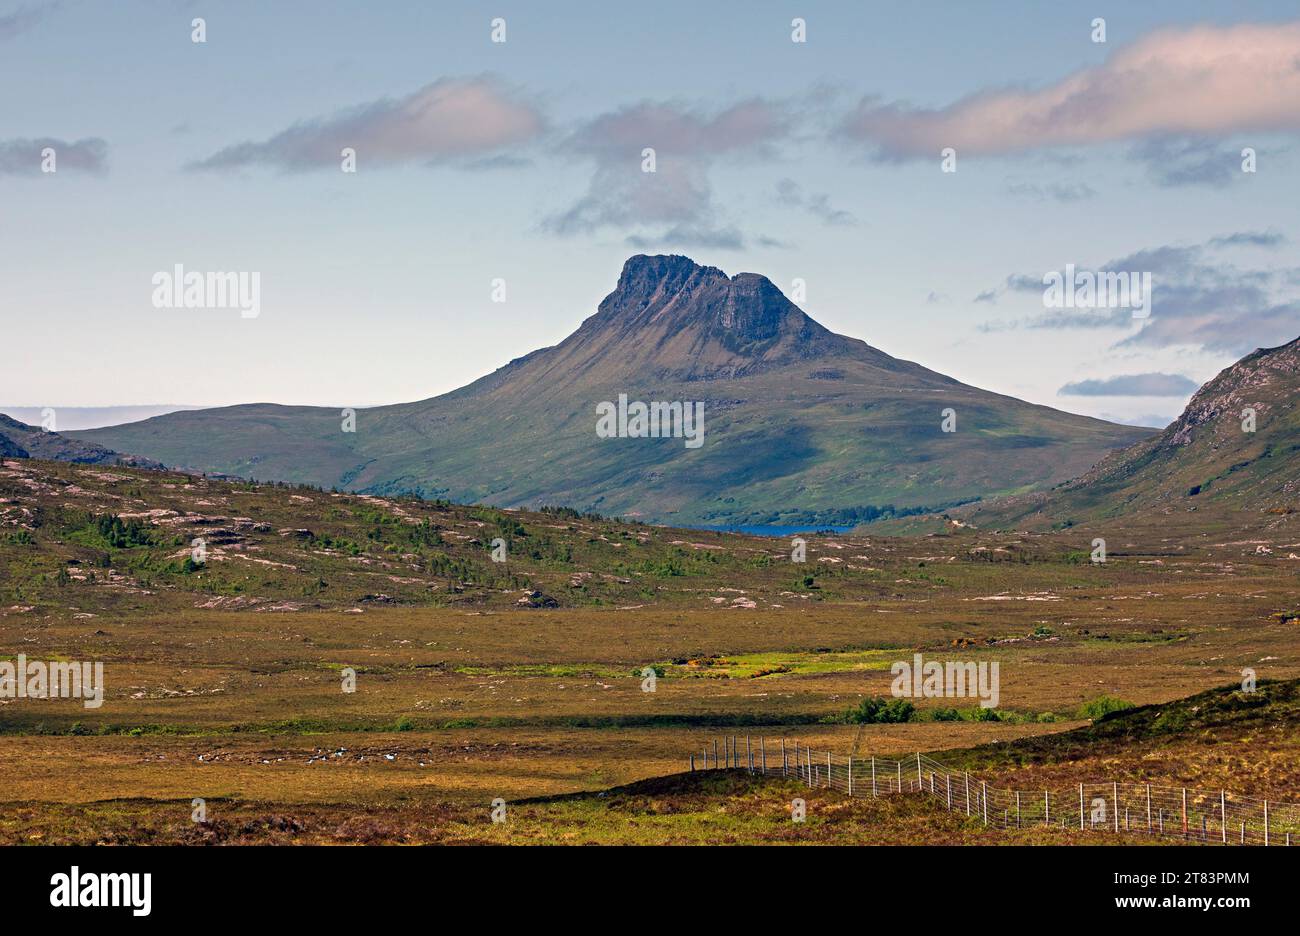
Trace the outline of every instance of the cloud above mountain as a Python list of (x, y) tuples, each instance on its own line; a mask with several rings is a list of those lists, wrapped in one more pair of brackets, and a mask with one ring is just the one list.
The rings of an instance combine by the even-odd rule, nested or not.
[[(1234, 249), (1270, 249), (1286, 243), (1285, 237), (1273, 231), (1246, 231), (1213, 237), (1200, 244), (1159, 246), (1143, 249), (1092, 268), (1079, 264), (1075, 274), (1106, 272), (1151, 273), (1150, 318), (1135, 320), (1129, 307), (1053, 309), (1018, 320), (988, 322), (978, 327), (984, 332), (1000, 332), (1019, 328), (1042, 329), (1116, 328), (1132, 331), (1115, 346), (1153, 349), (1183, 346), (1239, 356), (1256, 348), (1281, 345), (1300, 335), (1300, 269), (1244, 267), (1224, 255)], [(1017, 273), (1009, 275), (999, 287), (982, 292), (973, 302), (991, 302), (1007, 294), (1044, 295), (1043, 274)]]
[(86, 138), (74, 141), (52, 138), (0, 140), (0, 174), (26, 175), (38, 175), (42, 173), (43, 152), (47, 149), (54, 150), (56, 170), (60, 172), (70, 170), (97, 173), (105, 171), (107, 167), (108, 143), (101, 138)]
[(1197, 382), (1183, 375), (1160, 373), (1141, 373), (1143, 374), (1120, 375), (1102, 379), (1090, 379), (1065, 384), (1058, 391), (1058, 395), (1087, 396), (1093, 397), (1112, 396), (1180, 397), (1193, 393), (1199, 386)]
[(754, 98), (712, 112), (680, 104), (646, 101), (601, 115), (577, 127), (560, 145), (561, 152), (591, 162), (594, 168), (587, 192), (568, 208), (548, 216), (542, 223), (545, 230), (563, 236), (611, 229), (627, 231), (626, 242), (633, 247), (698, 245), (738, 248), (745, 243), (743, 234), (726, 220), (714, 197), (710, 173), (719, 159), (762, 160), (774, 158), (777, 144), (790, 137), (794, 120), (786, 107), (780, 103)]
[(0, 41), (13, 39), (36, 26), (52, 11), (58, 7), (59, 3), (55, 2), (40, 6), (26, 4), (18, 7), (10, 13), (0, 16)]
[(197, 170), (228, 170), (261, 165), (292, 172), (339, 167), (343, 148), (355, 149), (359, 165), (388, 166), (466, 161), (478, 168), (484, 160), (537, 139), (545, 129), (540, 109), (493, 77), (441, 78), (404, 97), (370, 102), (327, 116), (301, 121), (265, 140), (236, 143), (188, 166)]
[(1041, 149), (1176, 137), (1213, 137), (1240, 131), (1300, 131), (1300, 22), (1276, 24), (1209, 25), (1158, 30), (1112, 53), (1103, 64), (1085, 68), (1055, 83), (1037, 89), (1007, 88), (981, 90), (938, 109), (917, 108), (900, 101), (884, 103), (878, 98), (864, 98), (843, 122), (839, 131), (848, 139), (873, 146), (879, 159), (937, 158), (944, 147), (953, 147), (961, 154), (1017, 154)]

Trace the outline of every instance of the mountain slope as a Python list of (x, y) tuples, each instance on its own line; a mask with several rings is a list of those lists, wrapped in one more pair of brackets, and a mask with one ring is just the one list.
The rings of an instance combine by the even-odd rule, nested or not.
[[(1041, 526), (1101, 519), (1144, 512), (1185, 513), (1225, 516), (1235, 514), (1283, 517), (1300, 509), (1300, 347), (1300, 338), (1277, 348), (1257, 350), (1218, 374), (1193, 395), (1181, 417), (1159, 434), (1107, 457), (1089, 472), (1050, 491), (953, 512), (979, 526)], [(1254, 410), (1254, 431), (1245, 431), (1246, 411)]]
[(157, 463), (149, 459), (122, 454), (94, 443), (75, 440), (63, 434), (46, 431), (40, 428), (23, 423), (0, 413), (0, 457), (32, 458), (88, 464), (118, 464), (146, 468), (162, 467)]
[[(193, 469), (385, 494), (405, 491), (508, 506), (551, 504), (681, 523), (831, 523), (869, 519), (883, 508), (922, 509), (1039, 487), (1076, 476), (1108, 452), (1149, 435), (1149, 431), (1073, 415), (977, 389), (823, 328), (797, 308), (766, 278), (753, 274), (728, 275), (681, 257), (636, 257), (627, 260), (616, 288), (593, 315), (559, 345), (534, 352), (459, 390), (428, 400), (360, 411), (354, 432), (343, 432), (339, 410), (259, 404), (171, 414), (133, 424), (82, 433), (78, 436)], [(689, 449), (681, 438), (600, 438), (596, 432), (597, 405), (621, 395), (632, 401), (703, 402), (706, 430), (702, 448)], [(942, 432), (943, 409), (957, 412), (957, 432)]]

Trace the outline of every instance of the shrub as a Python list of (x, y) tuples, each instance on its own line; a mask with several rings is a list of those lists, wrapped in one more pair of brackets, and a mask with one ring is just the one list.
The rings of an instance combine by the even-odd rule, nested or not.
[(850, 711), (847, 715), (847, 722), (859, 724), (894, 723), (902, 723), (911, 721), (915, 712), (913, 704), (905, 699), (898, 698), (886, 700), (884, 697), (870, 696), (861, 700), (857, 708)]
[(1116, 713), (1135, 707), (1133, 703), (1119, 698), (1107, 695), (1102, 695), (1082, 705), (1079, 710), (1080, 717), (1087, 718), (1093, 721), (1099, 721)]

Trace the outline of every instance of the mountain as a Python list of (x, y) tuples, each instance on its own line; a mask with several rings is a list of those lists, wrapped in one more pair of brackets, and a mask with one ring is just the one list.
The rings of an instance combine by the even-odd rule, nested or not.
[[(1194, 513), (1201, 526), (1210, 518), (1268, 519), (1271, 524), (1300, 511), (1300, 346), (1300, 338), (1273, 349), (1259, 349), (1222, 371), (1198, 390), (1180, 417), (1161, 433), (1112, 454), (1082, 476), (1049, 491), (953, 511), (953, 515), (982, 527), (1061, 525), (1143, 514), (1174, 515)], [(1254, 412), (1253, 431), (1248, 431), (1247, 411)]]
[[(794, 305), (765, 277), (747, 272), (732, 276), (679, 256), (634, 256), (626, 262), (616, 287), (576, 332), (554, 347), (537, 350), (458, 390), (432, 399), (359, 411), (351, 433), (338, 409), (257, 404), (175, 413), (127, 425), (78, 433), (83, 438), (196, 470), (385, 494), (404, 492), (505, 506), (555, 505), (682, 524), (850, 523), (893, 510), (921, 510), (1042, 487), (1079, 475), (1109, 451), (1146, 437), (1151, 431), (1078, 416), (978, 389), (824, 328)], [(597, 434), (598, 406), (618, 403), (621, 393), (631, 403), (673, 401), (704, 406), (704, 444), (692, 449), (684, 438), (603, 438)], [(956, 432), (943, 432), (944, 409), (956, 413)]]
[(76, 440), (59, 433), (52, 432), (20, 422), (0, 413), (0, 457), (29, 458), (90, 464), (115, 464), (146, 468), (159, 468), (160, 464), (149, 459), (126, 455), (94, 443)]

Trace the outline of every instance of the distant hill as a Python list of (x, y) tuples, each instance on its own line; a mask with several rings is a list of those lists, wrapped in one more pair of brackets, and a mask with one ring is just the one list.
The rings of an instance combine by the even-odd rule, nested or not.
[[(132, 424), (79, 433), (77, 437), (198, 471), (298, 482), (376, 494), (404, 493), (507, 506), (558, 505), (678, 524), (851, 523), (894, 511), (923, 510), (1044, 487), (1079, 475), (1110, 451), (1151, 435), (1150, 431), (1063, 412), (978, 389), (824, 328), (788, 300), (767, 278), (753, 273), (727, 274), (679, 256), (634, 256), (626, 262), (616, 287), (576, 332), (554, 347), (538, 350), (457, 391), (423, 401), (358, 411), (354, 432), (345, 432), (339, 409), (256, 404), (170, 414)], [(596, 431), (598, 404), (617, 401), (622, 393), (629, 401), (703, 403), (705, 434), (701, 447), (687, 448), (682, 438), (601, 438)], [(956, 432), (941, 430), (945, 409), (956, 413)]]
[[(190, 405), (160, 405), (97, 406), (57, 406), (57, 430), (62, 432), (99, 428), (137, 421), (172, 412), (202, 408)], [(35, 424), (41, 423), (44, 407), (32, 406), (12, 406), (0, 405), (0, 414), (8, 416), (20, 422)]]
[(144, 468), (156, 468), (163, 466), (150, 459), (123, 454), (94, 443), (72, 439), (62, 434), (48, 431), (18, 421), (0, 413), (0, 456), (18, 458), (31, 458), (91, 464), (118, 464)]
[[(1146, 513), (1180, 514), (1197, 513), (1202, 517), (1236, 515), (1279, 518), (1300, 512), (1300, 353), (1300, 338), (1277, 348), (1257, 350), (1218, 374), (1195, 393), (1181, 416), (1159, 434), (1107, 457), (1091, 470), (1053, 490), (952, 511), (953, 516), (982, 527), (1046, 527)], [(1253, 431), (1248, 431), (1248, 410), (1254, 413)]]

